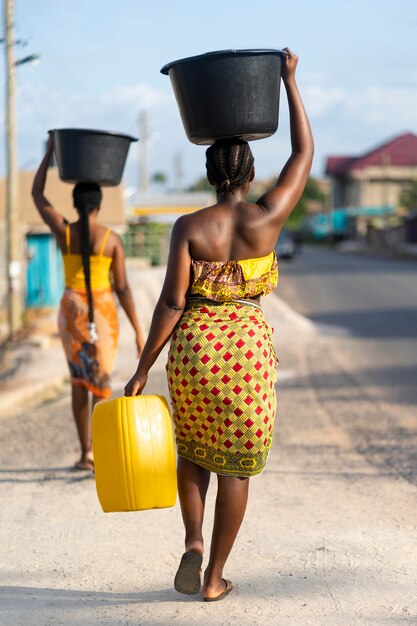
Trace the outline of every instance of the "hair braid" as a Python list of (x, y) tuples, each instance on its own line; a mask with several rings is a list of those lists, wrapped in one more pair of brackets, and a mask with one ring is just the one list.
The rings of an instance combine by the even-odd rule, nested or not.
[(81, 232), (81, 250), (87, 295), (88, 307), (88, 314), (90, 341), (93, 344), (98, 338), (94, 318), (94, 305), (91, 284), (90, 257), (90, 244), (89, 215), (92, 211), (100, 207), (102, 195), (100, 187), (93, 183), (79, 183), (74, 187), (73, 194), (74, 204), (80, 216)]
[(94, 310), (93, 297), (91, 287), (90, 256), (89, 227), (89, 212), (85, 210), (80, 210), (81, 234), (81, 249), (85, 280), (88, 304), (88, 319), (89, 323), (90, 339), (92, 343), (96, 340), (96, 332), (94, 320)]
[(231, 148), (230, 153), (230, 172), (233, 179), (235, 180), (239, 178), (239, 167), (240, 163), (238, 145), (234, 144)]
[(217, 153), (217, 159), (216, 159), (218, 166), (218, 170), (222, 177), (222, 181), (223, 187), (222, 191), (230, 190), (231, 183), (229, 179), (226, 155), (223, 146)]
[(239, 139), (227, 139), (216, 141), (213, 145), (208, 148), (206, 152), (206, 167), (208, 176), (215, 186), (217, 191), (221, 193), (227, 191), (233, 192), (237, 188), (250, 180), (253, 171), (254, 161), (253, 155), (248, 143)]

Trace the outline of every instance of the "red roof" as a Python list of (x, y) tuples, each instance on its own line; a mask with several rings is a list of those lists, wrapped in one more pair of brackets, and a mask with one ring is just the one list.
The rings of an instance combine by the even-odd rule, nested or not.
[(358, 156), (331, 156), (327, 158), (326, 165), (326, 175), (340, 175), (350, 171), (376, 165), (409, 166), (417, 166), (417, 135), (411, 133), (407, 133), (397, 137), (362, 155)]

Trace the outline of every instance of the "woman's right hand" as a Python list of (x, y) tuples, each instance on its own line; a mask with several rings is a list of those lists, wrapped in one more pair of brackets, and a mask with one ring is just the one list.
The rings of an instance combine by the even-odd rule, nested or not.
[(287, 82), (289, 79), (294, 78), (297, 64), (298, 62), (298, 58), (287, 46), (283, 50), (284, 54), (282, 61), (281, 75), (284, 82)]
[(136, 396), (141, 394), (147, 382), (148, 375), (137, 371), (127, 384), (124, 389), (124, 396), (130, 397), (131, 396)]

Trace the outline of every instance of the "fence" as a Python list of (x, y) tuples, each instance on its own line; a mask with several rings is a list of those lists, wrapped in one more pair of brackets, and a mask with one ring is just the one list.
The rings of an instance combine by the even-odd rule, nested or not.
[(172, 225), (153, 222), (147, 222), (149, 223), (130, 224), (127, 231), (122, 237), (126, 257), (137, 257), (149, 259), (150, 263), (155, 266), (165, 264), (167, 260)]

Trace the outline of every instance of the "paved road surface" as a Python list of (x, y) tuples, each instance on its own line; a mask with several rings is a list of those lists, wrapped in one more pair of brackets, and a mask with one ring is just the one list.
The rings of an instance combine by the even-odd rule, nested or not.
[[(406, 375), (392, 381), (398, 366), (406, 373), (414, 362), (407, 342), (415, 341), (415, 335), (388, 337), (385, 358), (377, 336), (342, 335), (333, 328), (321, 333), (272, 296), (264, 301), (267, 317), (276, 326), (275, 345), (281, 359), (278, 388), (278, 419), (275, 442), (265, 473), (252, 481), (247, 515), (225, 572), (236, 588), (224, 602), (206, 605), (200, 599), (178, 596), (171, 585), (182, 549), (182, 529), (179, 508), (124, 514), (103, 514), (98, 504), (92, 477), (70, 470), (77, 452), (67, 390), (52, 402), (0, 419), (0, 625), (5, 626), (133, 626), (144, 625), (265, 626), (392, 626), (417, 623), (416, 494), (415, 469), (412, 458), (416, 427), (411, 417), (412, 387)], [(365, 303), (370, 284), (360, 287), (367, 261), (359, 258), (357, 272), (346, 271), (343, 292), (347, 293), (351, 274), (363, 297), (348, 308), (349, 298), (344, 299), (345, 321), (341, 326), (328, 282), (337, 282), (337, 257), (307, 253), (292, 265), (282, 265), (281, 290), (293, 304), (311, 315), (322, 315), (327, 324), (347, 327), (349, 312), (368, 310)], [(153, 270), (130, 276), (146, 324), (159, 289), (161, 271)], [(124, 323), (115, 384), (125, 382), (134, 367), (131, 334)], [(163, 356), (152, 372), (148, 393), (165, 390)], [(213, 479), (209, 491), (205, 534), (208, 545), (215, 492)], [(367, 272), (374, 279), (398, 287), (387, 267)], [(412, 306), (412, 295), (398, 305), (398, 312)], [(395, 299), (389, 298), (386, 310), (396, 309)], [(300, 294), (300, 290), (313, 294), (308, 303)], [(410, 281), (416, 279), (409, 266), (404, 266)], [(408, 283), (399, 269), (398, 284)], [(309, 262), (310, 271), (306, 276), (302, 264)]]
[[(281, 281), (277, 291), (290, 305), (318, 325), (321, 337), (319, 353), (328, 374), (319, 382), (316, 378), (316, 346), (312, 345), (307, 357), (313, 378), (305, 384), (313, 384), (322, 402), (343, 426), (349, 425), (350, 432), (358, 441), (358, 446), (370, 461), (393, 471), (417, 484), (417, 262), (389, 260), (349, 254), (339, 254), (332, 250), (306, 247), (301, 255), (292, 262), (281, 262)], [(368, 413), (365, 420), (361, 411), (352, 411), (353, 399), (368, 401)], [(348, 397), (351, 402), (337, 408), (339, 402)]]

